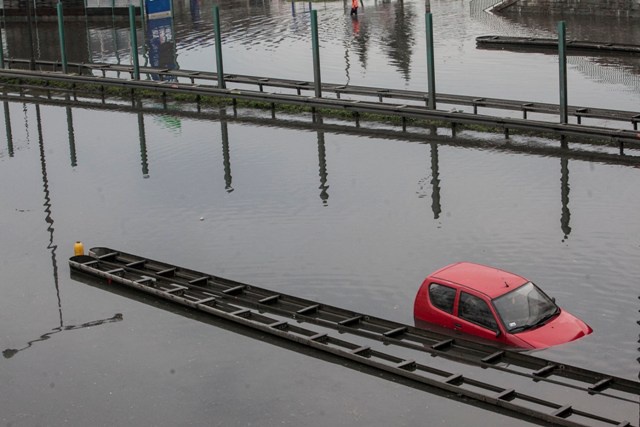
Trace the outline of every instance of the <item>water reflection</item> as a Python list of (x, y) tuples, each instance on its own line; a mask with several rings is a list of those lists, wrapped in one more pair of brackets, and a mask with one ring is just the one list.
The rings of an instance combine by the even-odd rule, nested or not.
[[(328, 206), (328, 202), (329, 196), (328, 191), (329, 185), (327, 184), (328, 178), (326, 159), (325, 139), (323, 130), (319, 129), (318, 128), (317, 133), (318, 150), (319, 166), (320, 186), (318, 187), (321, 191), (319, 196), (322, 201), (324, 207)], [(317, 119), (319, 124), (322, 124), (322, 118), (320, 115)]]
[[(70, 152), (71, 166), (73, 167), (77, 166), (77, 159), (75, 139), (75, 134), (74, 130), (73, 121), (72, 110), (70, 106), (66, 106), (65, 109), (66, 111), (69, 140)], [(66, 95), (66, 100), (69, 101), (69, 97), (70, 96)]]
[(431, 163), (431, 169), (432, 201), (432, 211), (434, 215), (434, 219), (439, 219), (440, 214), (442, 210), (440, 202), (440, 190), (439, 167), (438, 148), (438, 144), (432, 142), (430, 143)]
[(229, 143), (228, 122), (226, 118), (226, 109), (222, 108), (221, 107), (220, 112), (221, 136), (223, 148), (223, 164), (224, 172), (225, 190), (229, 193), (233, 192), (232, 182), (230, 154)]
[(561, 217), (561, 228), (564, 234), (563, 241), (566, 240), (571, 232), (570, 221), (571, 214), (569, 208), (569, 194), (570, 190), (569, 183), (569, 172), (568, 159), (562, 156), (561, 161), (561, 200), (562, 204)]
[(60, 296), (58, 270), (56, 253), (57, 246), (54, 242), (54, 221), (52, 216), (51, 203), (47, 173), (44, 144), (44, 140), (42, 132), (41, 116), (40, 111), (40, 105), (36, 103), (36, 114), (38, 138), (43, 186), (44, 198), (44, 212), (46, 213), (45, 220), (47, 224), (47, 231), (49, 234), (49, 241), (47, 247), (51, 253), (51, 259), (53, 272), (53, 276), (57, 299), (60, 324), (62, 326), (62, 309)]
[[(173, 28), (173, 18), (167, 17), (168, 18), (155, 19), (149, 20), (147, 24), (147, 38), (146, 38), (149, 61), (151, 67), (170, 70), (178, 69)], [(177, 81), (177, 77), (152, 73), (150, 77), (154, 80), (173, 80)]]
[(8, 102), (4, 101), (3, 103), (4, 109), (5, 125), (7, 141), (7, 145), (9, 157), (13, 157), (14, 153), (13, 140), (11, 123), (9, 107)]
[[(51, 329), (51, 331), (41, 335), (37, 338), (28, 342), (24, 347), (18, 348), (8, 348), (3, 350), (2, 355), (7, 359), (14, 357), (18, 353), (32, 347), (35, 343), (47, 340), (53, 335), (63, 331), (73, 330), (87, 328), (111, 322), (121, 321), (123, 317), (122, 314), (118, 313), (111, 317), (106, 319), (96, 320), (77, 325), (64, 325), (61, 294), (59, 284), (59, 279), (57, 259), (57, 252), (58, 246), (55, 242), (54, 235), (54, 221), (52, 213), (52, 202), (48, 177), (45, 151), (44, 136), (42, 130), (42, 118), (39, 104), (35, 105), (40, 165), (43, 185), (45, 222), (47, 225), (47, 231), (49, 238), (46, 248), (50, 251), (53, 278), (56, 297), (58, 316), (58, 326)], [(72, 167), (76, 167), (75, 154), (75, 140), (70, 107), (66, 107), (70, 146), (72, 149)], [(10, 132), (10, 122), (8, 119), (8, 104), (5, 100), (5, 122), (8, 127), (8, 135)]]
[[(252, 117), (248, 115), (238, 115), (238, 110), (234, 107), (232, 115), (228, 115), (226, 107), (215, 110), (191, 111), (172, 109), (172, 116), (201, 120), (206, 119), (219, 121), (220, 125), (224, 178), (224, 188), (227, 193), (234, 192), (232, 173), (231, 147), (233, 143), (228, 126), (230, 120), (257, 126), (281, 127), (313, 132), (317, 134), (318, 156), (319, 196), (324, 206), (328, 206), (329, 193), (328, 174), (328, 164), (325, 142), (326, 132), (395, 139), (424, 143), (426, 137), (429, 144), (429, 153), (430, 175), (419, 182), (418, 198), (431, 198), (431, 208), (434, 220), (439, 220), (442, 213), (441, 196), (442, 188), (439, 153), (440, 145), (447, 145), (484, 148), (491, 147), (499, 150), (543, 156), (559, 157), (561, 167), (560, 190), (561, 201), (560, 224), (563, 241), (568, 238), (572, 230), (570, 223), (571, 215), (569, 204), (570, 198), (569, 159), (584, 159), (622, 165), (637, 165), (638, 159), (628, 155), (623, 156), (611, 154), (582, 151), (574, 148), (551, 148), (534, 144), (530, 146), (519, 144), (493, 144), (485, 139), (479, 140), (467, 139), (463, 136), (453, 137), (445, 135), (439, 136), (436, 128), (427, 129), (428, 135), (423, 132), (414, 133), (412, 129), (397, 130), (358, 128), (349, 123), (341, 124), (326, 122), (320, 114), (316, 114), (311, 122), (302, 119), (289, 117), (278, 118)], [(145, 115), (160, 116), (166, 115), (166, 109), (155, 106), (146, 106), (137, 100), (134, 105), (87, 103), (87, 107), (109, 111), (128, 112), (137, 116), (140, 150), (140, 161), (143, 178), (148, 178), (150, 169), (145, 121)], [(40, 104), (36, 104), (38, 124), (38, 137), (41, 153), (43, 186), (45, 193), (46, 220), (50, 234), (50, 244), (48, 248), (52, 251), (52, 262), (57, 275), (55, 256), (56, 247), (53, 243), (53, 224), (44, 150), (44, 140), (40, 123)], [(66, 109), (71, 164), (75, 168), (79, 162), (76, 156), (76, 144), (73, 120), (73, 104), (68, 95), (62, 100), (51, 99), (38, 101), (44, 104), (60, 105)], [(12, 128), (9, 111), (8, 95), (4, 95), (5, 123), (11, 156), (13, 152), (11, 140)], [(25, 117), (24, 127), (28, 141), (29, 124), (24, 103)], [(76, 104), (83, 105), (81, 100)]]
[(411, 4), (406, 6), (403, 1), (398, 1), (393, 3), (383, 2), (381, 8), (381, 22), (383, 30), (382, 40), (391, 64), (396, 66), (406, 81), (410, 81), (411, 59), (413, 54), (412, 49), (415, 44), (415, 26), (416, 16)]
[(89, 328), (108, 323), (123, 321), (123, 315), (120, 313), (116, 313), (115, 315), (109, 318), (91, 321), (76, 325), (69, 325), (65, 326), (61, 324), (59, 327), (54, 327), (51, 331), (41, 335), (37, 338), (28, 342), (24, 347), (18, 349), (8, 348), (2, 351), (3, 356), (8, 359), (14, 356), (18, 353), (31, 347), (38, 342), (48, 340), (52, 336), (60, 332), (65, 331)]

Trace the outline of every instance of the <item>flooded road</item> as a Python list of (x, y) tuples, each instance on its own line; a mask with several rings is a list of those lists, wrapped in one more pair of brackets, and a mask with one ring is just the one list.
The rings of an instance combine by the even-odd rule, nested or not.
[[(541, 356), (637, 380), (640, 257), (640, 172), (639, 167), (424, 141), (417, 142), (280, 126), (276, 123), (230, 120), (4, 102), (0, 138), (0, 325), (0, 424), (4, 426), (63, 425), (309, 425), (519, 425), (525, 422), (435, 393), (426, 393), (384, 377), (233, 326), (201, 317), (133, 293), (117, 294), (71, 277), (67, 263), (77, 239), (90, 246), (108, 246), (279, 291), (411, 324), (414, 295), (426, 274), (449, 263), (464, 260), (498, 266), (530, 278), (593, 328), (595, 333), (579, 341), (537, 353)], [(438, 89), (450, 93), (556, 102), (557, 59), (551, 55), (475, 50), (475, 37), (490, 33), (549, 36), (554, 23), (475, 16), (468, 2), (431, 2), (439, 42)], [(423, 2), (365, 3), (357, 32), (342, 3), (319, 3), (324, 81), (412, 88), (426, 87)], [(309, 80), (311, 74), (307, 4), (278, 2), (255, 2), (221, 6), (225, 36), (225, 71)], [(632, 58), (616, 63), (576, 56), (570, 66), (570, 103), (638, 111), (640, 92)], [(209, 17), (212, 4), (192, 2), (176, 8), (174, 57), (181, 68), (216, 69)], [(126, 62), (125, 30), (104, 25), (81, 29), (90, 36), (82, 49), (95, 61)], [(638, 424), (638, 411), (619, 416)], [(43, 57), (56, 51), (41, 49)]]

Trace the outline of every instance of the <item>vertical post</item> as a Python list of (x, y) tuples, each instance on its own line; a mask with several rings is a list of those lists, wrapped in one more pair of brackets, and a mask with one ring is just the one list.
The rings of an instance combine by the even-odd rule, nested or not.
[(131, 55), (133, 60), (134, 74), (134, 79), (139, 80), (140, 78), (138, 53), (137, 38), (136, 24), (135, 19), (135, 8), (132, 4), (129, 7), (130, 30), (131, 46)]
[(33, 71), (36, 67), (35, 66), (35, 56), (33, 39), (32, 12), (31, 4), (31, 0), (27, 0), (27, 10), (29, 31), (28, 34), (28, 38), (30, 54), (29, 69)]
[(223, 62), (221, 42), (221, 34), (219, 12), (219, 6), (214, 4), (213, 10), (214, 24), (215, 38), (216, 60), (217, 71), (218, 81), (218, 88), (222, 89), (226, 88), (224, 77)]
[(57, 4), (57, 14), (59, 35), (60, 49), (61, 56), (62, 68), (63, 73), (67, 74), (68, 72), (66, 53), (66, 49), (65, 36), (64, 26), (63, 5), (60, 0)]
[(4, 59), (3, 39), (2, 34), (2, 30), (0, 27), (0, 68), (4, 69), (5, 68)]
[[(139, 5), (140, 9), (141, 13), (140, 11), (141, 18), (144, 24), (145, 17), (144, 2), (144, 0), (140, 0)], [(173, 18), (173, 15), (172, 16)]]
[(433, 33), (432, 14), (427, 12), (425, 16), (426, 20), (427, 63), (428, 81), (428, 93), (429, 97), (428, 108), (436, 110), (436, 98), (435, 75), (434, 55), (433, 40)]
[(320, 64), (319, 43), (318, 39), (317, 16), (317, 11), (312, 9), (311, 14), (311, 22), (312, 42), (312, 46), (313, 64), (314, 74), (315, 96), (319, 98), (322, 97), (321, 81)]
[(567, 94), (567, 78), (566, 55), (566, 27), (564, 21), (558, 21), (558, 44), (559, 66), (559, 80), (560, 102), (560, 123), (565, 124), (568, 122)]

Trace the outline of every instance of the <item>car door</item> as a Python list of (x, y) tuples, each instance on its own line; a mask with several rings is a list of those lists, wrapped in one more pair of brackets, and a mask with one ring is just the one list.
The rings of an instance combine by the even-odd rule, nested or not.
[(497, 336), (496, 332), (500, 330), (494, 314), (486, 300), (480, 296), (467, 292), (461, 290), (459, 293), (455, 320), (454, 321), (454, 330), (463, 333), (489, 340), (501, 342), (503, 334), (498, 334), (501, 336)]
[(454, 320), (454, 305), (456, 297), (456, 288), (435, 282), (429, 284), (427, 289), (429, 305), (429, 318), (427, 320), (438, 326), (453, 330)]

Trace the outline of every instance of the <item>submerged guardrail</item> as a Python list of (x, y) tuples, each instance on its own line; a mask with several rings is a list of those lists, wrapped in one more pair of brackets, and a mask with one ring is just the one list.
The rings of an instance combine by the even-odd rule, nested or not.
[[(217, 317), (402, 377), (512, 412), (556, 425), (569, 426), (606, 425), (633, 426), (629, 421), (612, 419), (597, 413), (594, 408), (574, 404), (560, 403), (544, 399), (538, 395), (478, 380), (462, 374), (441, 369), (432, 363), (395, 355), (368, 345), (352, 341), (351, 336), (369, 339), (393, 347), (403, 347), (519, 377), (527, 377), (533, 380), (532, 385), (555, 386), (565, 390), (561, 395), (568, 400), (573, 392), (609, 400), (613, 403), (629, 405), (637, 410), (640, 383), (634, 381), (548, 360), (531, 355), (464, 340), (444, 334), (399, 323), (258, 287), (108, 248), (99, 247), (90, 249), (89, 255), (77, 255), (69, 259), (70, 268), (106, 281), (110, 285), (123, 285)], [(339, 339), (331, 330), (342, 334)], [(314, 325), (322, 330), (300, 324)]]

